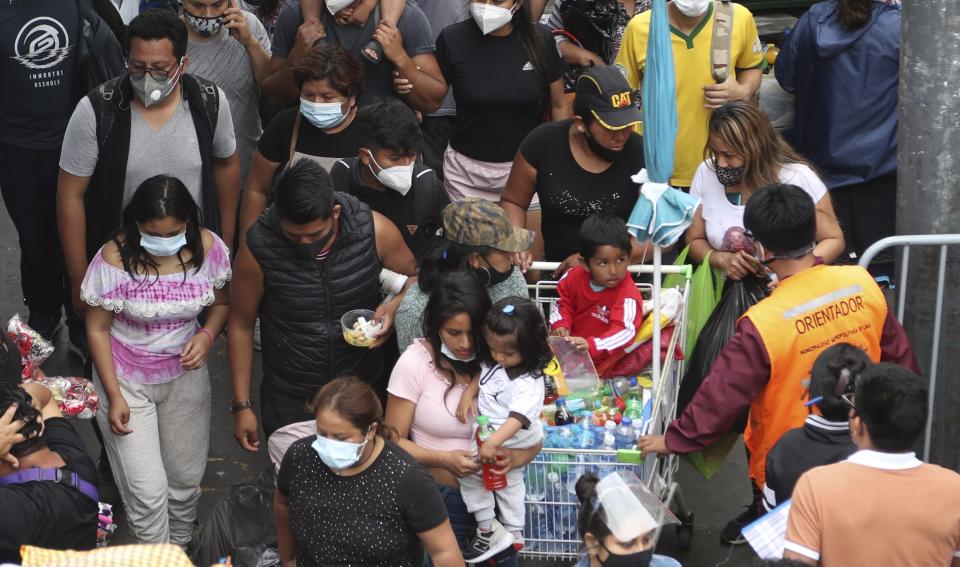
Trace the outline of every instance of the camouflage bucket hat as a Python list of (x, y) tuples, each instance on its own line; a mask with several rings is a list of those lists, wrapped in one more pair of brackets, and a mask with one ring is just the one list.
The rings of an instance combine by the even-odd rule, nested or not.
[(470, 198), (452, 203), (444, 209), (442, 215), (444, 235), (446, 239), (465, 245), (486, 246), (508, 252), (518, 252), (526, 250), (531, 246), (535, 234), (531, 231), (513, 226), (505, 211), (497, 204), (481, 199)]

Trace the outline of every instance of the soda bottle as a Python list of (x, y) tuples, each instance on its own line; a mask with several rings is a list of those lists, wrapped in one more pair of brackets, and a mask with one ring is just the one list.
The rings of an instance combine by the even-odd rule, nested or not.
[(544, 386), (545, 390), (544, 405), (548, 405), (553, 404), (558, 397), (558, 391), (555, 382), (552, 377), (548, 375), (544, 375)]
[(620, 397), (616, 397), (614, 401), (614, 407), (616, 407), (621, 413), (626, 409), (626, 405), (624, 401), (624, 398)]
[(577, 442), (577, 448), (584, 449), (591, 449), (595, 447), (596, 442), (595, 433), (591, 424), (592, 414), (588, 409), (581, 412), (581, 419), (579, 423), (580, 424), (581, 432)]
[(566, 402), (565, 398), (561, 397), (556, 399), (555, 406), (556, 404), (556, 410), (554, 418), (555, 424), (558, 426), (562, 426), (571, 424), (575, 421), (573, 415), (566, 406)]
[(625, 398), (628, 396), (630, 384), (629, 379), (623, 376), (614, 378), (612, 382), (613, 390), (613, 394), (618, 397)]
[(636, 376), (629, 378), (630, 385), (629, 388), (629, 393), (628, 398), (635, 398), (639, 399), (642, 398), (643, 389), (640, 385)]
[(597, 411), (593, 413), (593, 417), (592, 421), (595, 426), (599, 427), (603, 427), (607, 420), (607, 416), (605, 412), (601, 411)]
[(627, 401), (626, 408), (624, 412), (624, 418), (628, 417), (632, 420), (638, 420), (642, 419), (643, 415), (642, 401), (637, 398), (632, 398)]
[(619, 409), (615, 405), (607, 411), (607, 420), (608, 422), (612, 421), (619, 425), (622, 419), (622, 415)]
[[(495, 491), (507, 486), (507, 480), (505, 476), (493, 472), (494, 468), (492, 465), (484, 463), (482, 467), (482, 474), (485, 488), (491, 491)], [(492, 436), (495, 430), (489, 422), (489, 417), (481, 415), (476, 418), (478, 426), (476, 436), (478, 448), (487, 440)]]

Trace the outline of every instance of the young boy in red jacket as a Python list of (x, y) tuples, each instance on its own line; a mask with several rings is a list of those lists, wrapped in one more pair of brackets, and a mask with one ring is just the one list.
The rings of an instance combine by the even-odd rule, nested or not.
[(552, 335), (568, 337), (588, 350), (596, 366), (611, 357), (621, 357), (625, 348), (632, 344), (643, 318), (643, 299), (628, 271), (631, 249), (631, 238), (623, 220), (611, 214), (595, 214), (584, 221), (579, 232), (581, 264), (569, 270), (561, 279), (558, 285), (559, 300), (550, 318)]

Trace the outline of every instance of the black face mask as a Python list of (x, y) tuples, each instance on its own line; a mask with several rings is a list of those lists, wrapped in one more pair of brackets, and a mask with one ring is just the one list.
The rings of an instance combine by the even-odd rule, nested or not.
[(476, 269), (477, 274), (486, 285), (487, 288), (504, 282), (512, 275), (515, 267), (513, 265), (507, 270), (503, 272), (498, 271), (491, 266), (482, 266)]
[(606, 546), (601, 544), (608, 553), (607, 559), (600, 562), (603, 567), (648, 567), (651, 563), (654, 551), (653, 548), (649, 549), (643, 551), (625, 555), (620, 555), (612, 553)]
[(584, 127), (584, 136), (588, 146), (592, 153), (593, 153), (602, 159), (609, 162), (615, 162), (623, 154), (624, 149), (614, 151), (602, 146), (591, 134), (588, 127)]
[(744, 166), (736, 167), (725, 167), (715, 166), (715, 169), (718, 180), (724, 187), (730, 187), (738, 185), (742, 180), (745, 168)]
[(310, 259), (315, 259), (320, 252), (324, 249), (334, 236), (336, 228), (332, 227), (328, 232), (315, 242), (303, 244), (294, 244), (305, 258)]

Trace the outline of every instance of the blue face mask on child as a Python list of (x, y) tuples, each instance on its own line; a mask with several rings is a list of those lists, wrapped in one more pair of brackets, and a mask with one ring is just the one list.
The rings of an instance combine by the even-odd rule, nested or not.
[(369, 440), (368, 438), (362, 443), (355, 443), (330, 439), (318, 434), (312, 446), (325, 464), (336, 473), (356, 465), (358, 463), (360, 455)]
[(187, 243), (185, 232), (179, 234), (171, 237), (160, 237), (143, 233), (141, 229), (140, 234), (140, 243), (146, 252), (155, 257), (167, 257), (176, 255)]

